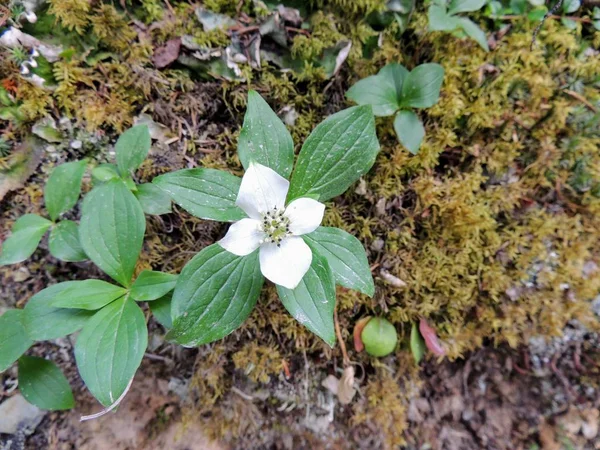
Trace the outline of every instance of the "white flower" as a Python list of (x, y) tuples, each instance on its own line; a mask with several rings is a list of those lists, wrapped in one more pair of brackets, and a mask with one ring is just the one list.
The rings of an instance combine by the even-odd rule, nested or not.
[(290, 182), (268, 167), (255, 163), (251, 163), (242, 180), (236, 203), (249, 217), (242, 219), (231, 226), (226, 235), (219, 243), (226, 250), (238, 256), (248, 255), (260, 247), (259, 255), (261, 274), (274, 283), (292, 290), (297, 286), (310, 267), (312, 260), (312, 251), (300, 236), (314, 231), (320, 224), (323, 218), (325, 205), (313, 199), (299, 197), (286, 206), (285, 202)]

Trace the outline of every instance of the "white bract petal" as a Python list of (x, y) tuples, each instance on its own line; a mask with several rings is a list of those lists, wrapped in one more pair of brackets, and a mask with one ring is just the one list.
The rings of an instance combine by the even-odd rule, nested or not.
[(28, 11), (24, 14), (26, 19), (26, 20), (31, 23), (33, 23), (37, 22), (37, 15), (32, 11)]
[(312, 260), (312, 252), (302, 238), (293, 236), (285, 239), (281, 242), (280, 247), (276, 244), (265, 244), (260, 247), (259, 254), (261, 273), (268, 279), (274, 283), (289, 289), (295, 289), (302, 279), (310, 267)]
[(300, 198), (291, 202), (285, 209), (284, 216), (288, 218), (290, 222), (290, 230), (293, 235), (301, 235), (310, 233), (316, 229), (321, 223), (324, 215), (325, 205), (311, 198)]
[(248, 216), (254, 219), (261, 219), (266, 212), (276, 210), (282, 210), (285, 204), (285, 200), (289, 187), (289, 181), (284, 178), (268, 167), (255, 163), (251, 163), (250, 166), (243, 176), (236, 203)]
[(265, 233), (261, 230), (259, 221), (247, 218), (239, 221), (231, 225), (225, 237), (218, 242), (221, 247), (230, 252), (238, 256), (244, 256), (250, 254), (259, 247), (265, 237)]

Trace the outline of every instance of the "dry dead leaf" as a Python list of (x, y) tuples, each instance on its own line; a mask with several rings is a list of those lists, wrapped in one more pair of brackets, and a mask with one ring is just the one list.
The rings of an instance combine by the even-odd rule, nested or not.
[(402, 280), (394, 275), (393, 275), (387, 271), (382, 269), (380, 273), (380, 274), (384, 281), (385, 281), (389, 284), (397, 288), (403, 288), (407, 286), (407, 284)]
[(156, 68), (160, 69), (168, 66), (177, 60), (180, 53), (181, 45), (181, 39), (179, 38), (168, 40), (163, 46), (162, 46), (155, 49), (152, 60)]
[(581, 427), (581, 431), (583, 435), (587, 440), (591, 440), (595, 439), (598, 434), (599, 426), (599, 421), (600, 411), (596, 409), (588, 409), (581, 412), (581, 414), (584, 420)]
[(362, 341), (361, 335), (364, 328), (371, 319), (371, 315), (366, 317), (362, 318), (356, 322), (353, 333), (354, 347), (356, 351), (360, 353), (364, 350), (364, 345)]
[(560, 444), (556, 439), (556, 435), (554, 429), (548, 424), (544, 422), (541, 422), (539, 428), (539, 439), (543, 450), (560, 450), (561, 448)]
[(333, 375), (330, 375), (322, 381), (322, 386), (324, 387), (337, 396), (340, 403), (345, 405), (351, 403), (356, 393), (355, 382), (354, 376), (355, 372), (353, 366), (347, 366), (344, 370), (340, 380)]
[(0, 168), (0, 201), (9, 191), (17, 189), (23, 186), (26, 180), (33, 174), (40, 162), (43, 151), (42, 145), (38, 139), (34, 138), (29, 138), (15, 149), (12, 152), (9, 158)]
[(437, 336), (436, 330), (430, 326), (425, 319), (421, 318), (419, 326), (419, 330), (422, 336), (429, 351), (430, 351), (437, 356), (443, 356), (447, 353), (444, 348), (441, 344)]

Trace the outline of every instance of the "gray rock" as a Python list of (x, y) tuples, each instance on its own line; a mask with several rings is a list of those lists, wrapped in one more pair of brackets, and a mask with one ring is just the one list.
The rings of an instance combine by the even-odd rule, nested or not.
[(47, 412), (42, 410), (37, 407), (27, 402), (20, 393), (3, 401), (0, 405), (0, 433), (7, 434), (16, 434), (21, 428), (26, 427), (31, 430), (35, 429), (39, 424)]

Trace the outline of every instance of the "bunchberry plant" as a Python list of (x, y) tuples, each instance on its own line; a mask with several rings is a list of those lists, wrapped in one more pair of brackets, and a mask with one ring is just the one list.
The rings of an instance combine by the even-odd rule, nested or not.
[[(34, 214), (28, 214), (17, 220), (8, 239), (3, 243), (0, 262), (4, 265), (23, 261), (31, 255), (48, 229), (52, 229), (49, 240), (49, 250), (55, 256), (66, 261), (80, 261), (88, 258), (119, 284), (114, 284), (98, 279), (67, 281), (50, 286), (32, 297), (23, 310), (10, 310), (0, 317), (0, 372), (19, 360), (19, 383), (26, 399), (45, 409), (64, 409), (72, 406), (73, 400), (68, 383), (58, 368), (48, 360), (22, 356), (36, 341), (56, 339), (81, 330), (75, 345), (75, 356), (80, 375), (94, 396), (106, 407), (115, 404), (125, 392), (143, 357), (147, 344), (147, 329), (144, 314), (136, 302), (158, 300), (160, 315), (164, 317), (165, 296), (173, 289), (177, 275), (144, 270), (132, 283), (134, 271), (142, 246), (145, 230), (144, 199), (138, 195), (144, 184), (137, 186), (130, 175), (146, 159), (151, 143), (149, 130), (145, 125), (131, 128), (120, 137), (116, 145), (117, 166), (105, 165), (93, 170), (95, 185), (83, 201), (80, 224), (67, 220), (57, 221), (61, 215), (75, 206), (80, 195), (82, 178), (88, 164), (85, 160), (61, 164), (51, 173), (44, 191), (45, 202), (50, 220)], [(151, 194), (160, 188), (149, 184), (150, 197), (155, 204), (160, 197)], [(170, 198), (166, 196), (167, 206), (161, 204), (162, 210), (170, 209)]]
[(485, 51), (489, 51), (489, 47), (487, 42), (487, 38), (483, 30), (471, 20), (466, 17), (458, 15), (464, 13), (478, 11), (486, 4), (486, 0), (432, 0), (428, 11), (429, 27), (429, 31), (450, 31), (458, 37), (463, 37), (467, 36), (476, 41)]
[[(125, 132), (115, 145), (117, 165), (105, 164), (92, 170), (93, 188), (83, 199), (79, 228), (75, 224), (70, 236), (78, 249), (116, 283), (96, 279), (68, 281), (52, 285), (33, 296), (23, 310), (10, 310), (0, 317), (0, 372), (18, 360), (23, 396), (44, 409), (67, 409), (74, 401), (66, 378), (52, 362), (23, 355), (36, 341), (54, 339), (79, 331), (75, 346), (75, 358), (80, 375), (90, 391), (108, 411), (117, 406), (127, 392), (147, 348), (148, 334), (145, 317), (138, 302), (147, 302), (156, 319), (168, 329), (167, 339), (185, 346), (197, 346), (223, 338), (242, 324), (257, 302), (265, 277), (275, 283), (282, 303), (296, 319), (332, 346), (335, 341), (334, 323), (335, 283), (373, 296), (374, 285), (364, 249), (356, 237), (336, 228), (321, 227), (326, 201), (344, 192), (373, 165), (379, 149), (371, 106), (358, 106), (339, 112), (318, 125), (305, 142), (294, 167), (294, 148), (291, 135), (266, 102), (255, 92), (250, 92), (247, 111), (239, 140), (239, 157), (247, 172), (241, 179), (227, 172), (202, 168), (181, 170), (159, 176), (150, 184), (135, 185), (132, 174), (146, 158), (151, 143), (147, 126), (136, 126)], [(170, 212), (171, 199), (198, 218), (234, 222), (223, 239), (199, 252), (178, 275), (146, 270), (133, 279), (146, 228), (144, 213)], [(73, 207), (78, 200), (85, 161), (60, 165), (48, 179), (46, 204), (51, 220), (32, 215), (19, 219), (3, 246), (4, 264), (22, 261), (33, 252), (45, 232), (63, 212)]]
[(401, 64), (393, 63), (382, 68), (377, 75), (371, 76), (359, 81), (348, 90), (346, 96), (360, 105), (371, 105), (375, 116), (394, 116), (394, 128), (400, 142), (413, 154), (417, 153), (425, 134), (424, 125), (412, 108), (428, 108), (437, 103), (444, 74), (444, 70), (440, 65), (433, 63), (425, 64), (418, 66), (410, 72)]
[(333, 315), (336, 283), (372, 296), (374, 286), (364, 249), (356, 238), (338, 228), (320, 227), (325, 207), (324, 202), (342, 193), (372, 166), (379, 148), (371, 108), (367, 106), (349, 108), (331, 116), (315, 128), (302, 147), (294, 168), (294, 147), (291, 136), (279, 118), (256, 92), (251, 92), (238, 146), (239, 157), (246, 170), (242, 179), (225, 172), (211, 169), (187, 169), (163, 175), (152, 181), (171, 195), (174, 202), (198, 217), (234, 223), (221, 241), (202, 250), (183, 269), (173, 294), (171, 314), (174, 324), (166, 338), (186, 346), (195, 346), (221, 339), (241, 325), (254, 308), (265, 278), (275, 283), (281, 301), (292, 316), (330, 345), (335, 343)]

